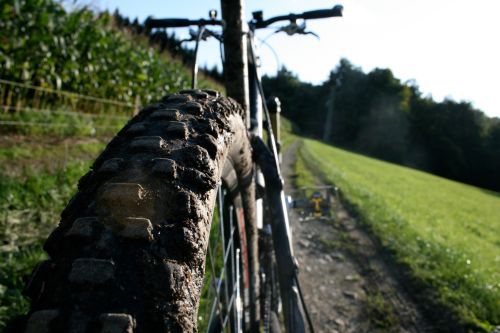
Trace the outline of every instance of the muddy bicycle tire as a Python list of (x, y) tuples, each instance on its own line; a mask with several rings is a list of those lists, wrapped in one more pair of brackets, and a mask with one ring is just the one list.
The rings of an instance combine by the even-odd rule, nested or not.
[(250, 145), (242, 117), (242, 108), (235, 102), (209, 90), (189, 90), (167, 96), (159, 103), (146, 107), (121, 130), (96, 160), (88, 173), (80, 179), (77, 193), (71, 200), (61, 215), (61, 221), (43, 246), (50, 258), (36, 267), (24, 291), (31, 300), (31, 310), (22, 322), (20, 331), (33, 332), (196, 332), (196, 316), (202, 284), (211, 219), (218, 185), (221, 180), (228, 182), (230, 190), (240, 192), (245, 221), (254, 221), (253, 177)]

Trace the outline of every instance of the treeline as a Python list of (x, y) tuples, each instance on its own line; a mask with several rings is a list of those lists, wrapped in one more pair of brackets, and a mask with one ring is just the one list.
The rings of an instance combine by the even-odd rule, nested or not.
[[(189, 87), (190, 83), (190, 74), (182, 64), (191, 61), (193, 55), (191, 50), (180, 47), (174, 35), (169, 35), (161, 31), (151, 34), (137, 20), (131, 21), (116, 12), (112, 14), (105, 12), (97, 14), (85, 8), (68, 11), (58, 2), (51, 0), (1, 0), (0, 5), (0, 78), (45, 87), (112, 99), (131, 103), (135, 103), (138, 96), (143, 104), (159, 98), (167, 92)], [(169, 50), (169, 55), (157, 51)], [(182, 61), (174, 61), (171, 54)], [(201, 82), (200, 86), (207, 86), (207, 82)]]
[(328, 80), (321, 85), (317, 86), (302, 82), (292, 73), (284, 68), (274, 77), (264, 77), (263, 81), (267, 95), (275, 95), (281, 98), (284, 115), (296, 123), (304, 133), (348, 149), (392, 162), (416, 168), (445, 177), (496, 191), (500, 191), (500, 119), (488, 117), (469, 103), (446, 100), (439, 102), (424, 96), (414, 82), (400, 82), (389, 69), (375, 69), (367, 74), (344, 58), (331, 73)]

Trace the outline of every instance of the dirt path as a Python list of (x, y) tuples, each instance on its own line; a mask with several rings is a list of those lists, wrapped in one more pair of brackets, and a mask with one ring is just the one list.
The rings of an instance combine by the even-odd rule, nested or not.
[[(300, 280), (314, 325), (316, 332), (430, 332), (435, 331), (422, 316), (416, 305), (412, 302), (392, 271), (382, 258), (380, 251), (370, 237), (349, 214), (341, 203), (336, 202), (333, 221), (314, 221), (300, 222), (295, 211), (291, 212), (291, 223), (293, 231), (294, 250), (300, 266)], [(291, 194), (292, 188), (293, 167), (298, 142), (294, 142), (283, 155), (283, 172), (287, 180), (287, 192)]]

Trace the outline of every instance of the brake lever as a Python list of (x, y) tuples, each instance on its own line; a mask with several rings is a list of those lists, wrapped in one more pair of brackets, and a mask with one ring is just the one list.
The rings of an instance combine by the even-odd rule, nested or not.
[(218, 33), (208, 29), (205, 29), (202, 38), (204, 41), (210, 37), (212, 37), (221, 42), (222, 40), (222, 34)]
[(312, 35), (318, 39), (318, 40), (320, 39), (319, 35), (312, 31), (306, 31), (304, 30), (301, 34), (307, 35), (308, 34)]
[(275, 31), (275, 33), (284, 32), (291, 36), (295, 34), (309, 35), (307, 34), (309, 34), (314, 36), (319, 39), (319, 35), (311, 31), (306, 31), (306, 24), (304, 21), (303, 23), (299, 25), (294, 21), (291, 22), (286, 26), (284, 26)]
[(275, 31), (275, 33), (284, 32), (291, 36), (298, 33), (304, 27), (299, 26), (296, 22), (289, 22), (291, 23), (287, 25), (279, 28), (279, 29)]
[[(212, 37), (220, 41), (222, 40), (222, 35), (205, 28), (202, 33), (201, 37), (199, 38), (203, 41), (207, 41), (208, 38)], [(178, 43), (181, 44), (185, 42), (188, 42), (197, 41), (198, 36), (199, 32), (194, 30), (195, 29), (190, 29), (189, 34), (190, 34), (190, 38), (180, 40)]]

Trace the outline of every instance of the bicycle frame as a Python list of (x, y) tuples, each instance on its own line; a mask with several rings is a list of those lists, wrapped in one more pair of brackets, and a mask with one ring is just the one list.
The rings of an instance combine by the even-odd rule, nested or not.
[[(298, 18), (322, 18), (342, 15), (342, 6), (336, 6), (330, 10), (321, 10), (308, 12), (298, 15), (293, 14), (277, 17), (264, 21), (260, 13), (248, 25), (244, 24), (243, 0), (236, 1), (230, 0), (221, 0), (223, 20), (226, 24), (224, 31), (225, 51), (226, 63), (224, 69), (228, 96), (235, 97), (246, 109), (247, 123), (253, 136), (252, 143), (254, 151), (254, 160), (261, 171), (256, 174), (256, 184), (261, 184), (264, 177), (270, 216), (264, 220), (261, 214), (257, 214), (258, 218), (257, 225), (262, 228), (265, 223), (270, 224), (278, 269), (278, 278), (284, 310), (285, 327), (287, 332), (305, 332), (304, 311), (312, 333), (314, 330), (301, 294), (298, 276), (298, 267), (293, 255), (292, 239), (280, 167), (278, 145), (279, 137), (274, 136), (272, 122), (264, 96), (259, 69), (259, 61), (254, 39), (255, 30), (260, 27), (265, 27), (280, 20), (289, 20), (294, 22)], [(268, 142), (267, 146), (263, 143), (264, 115)], [(257, 205), (257, 212), (262, 211), (262, 200)], [(228, 64), (228, 58), (233, 60)]]
[[(257, 200), (257, 226), (262, 228), (265, 222), (271, 224), (272, 236), (278, 269), (278, 278), (284, 311), (286, 332), (305, 332), (304, 321), (299, 306), (299, 296), (297, 290), (296, 267), (293, 257), (290, 229), (283, 188), (283, 182), (280, 173), (276, 140), (271, 127), (269, 114), (264, 102), (260, 74), (258, 70), (258, 58), (254, 41), (255, 24), (246, 25), (244, 20), (243, 1), (230, 1), (224, 0), (221, 2), (223, 19), (226, 24), (224, 31), (225, 53), (225, 60), (224, 68), (226, 83), (226, 88), (228, 95), (235, 98), (246, 110), (247, 125), (254, 138), (253, 143), (255, 154), (255, 160), (261, 171), (257, 172), (255, 176), (257, 184), (263, 186), (261, 179), (265, 178), (265, 185), (271, 216), (264, 221), (262, 199)], [(266, 111), (268, 140), (270, 151), (262, 141), (264, 116)]]

